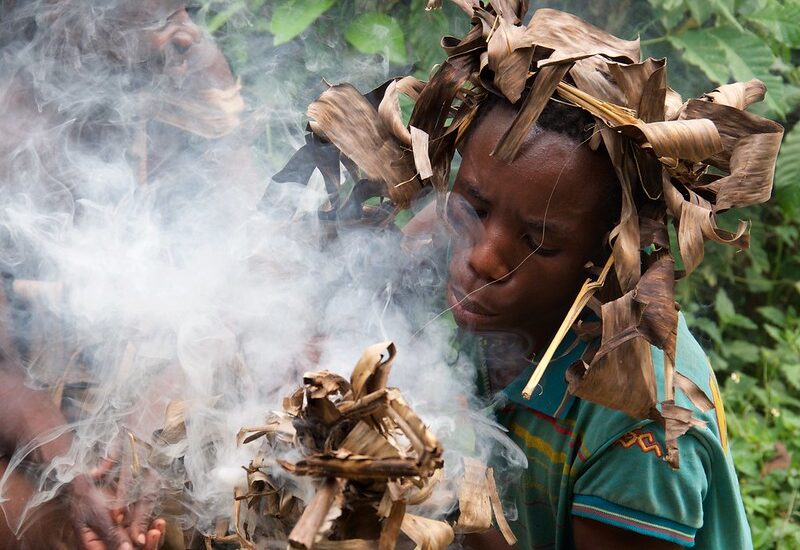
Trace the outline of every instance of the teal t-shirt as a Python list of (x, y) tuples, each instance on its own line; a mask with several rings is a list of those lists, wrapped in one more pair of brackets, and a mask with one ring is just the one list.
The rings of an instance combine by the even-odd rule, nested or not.
[[(496, 412), (498, 421), (508, 429), (510, 437), (523, 449), (529, 461), (520, 486), (513, 491), (519, 517), (512, 525), (521, 549), (573, 549), (572, 516), (580, 516), (649, 536), (700, 549), (745, 550), (753, 546), (729, 449), (724, 412), (716, 381), (704, 352), (690, 333), (681, 315), (677, 342), (676, 369), (698, 386), (716, 407), (705, 412), (698, 410), (682, 392), (676, 388), (676, 404), (693, 410), (706, 427), (693, 427), (679, 440), (680, 468), (675, 470), (665, 461), (666, 447), (663, 427), (649, 420), (636, 420), (620, 412), (579, 399), (569, 394), (565, 380), (566, 369), (582, 356), (586, 345), (571, 334), (565, 339), (541, 382), (541, 388), (527, 401), (520, 394), (533, 369), (533, 364), (504, 390)], [(653, 346), (654, 365), (663, 365), (663, 353)], [(663, 399), (663, 373), (658, 369), (659, 399)]]

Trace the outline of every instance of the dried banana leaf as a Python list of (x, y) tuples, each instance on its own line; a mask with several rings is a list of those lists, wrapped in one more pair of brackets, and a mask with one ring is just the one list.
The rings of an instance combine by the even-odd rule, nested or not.
[(517, 539), (508, 523), (499, 495), (494, 475), (493, 468), (487, 468), (486, 475), (487, 487), (494, 517), (498, 528), (509, 546), (513, 546), (517, 543)]
[(417, 545), (415, 549), (424, 550), (444, 550), (454, 540), (455, 534), (452, 527), (445, 522), (434, 520), (411, 514), (406, 514), (403, 519), (401, 530), (407, 536)]
[(748, 223), (741, 221), (735, 233), (717, 227), (712, 205), (698, 195), (687, 190), (690, 200), (686, 200), (669, 179), (665, 177), (664, 182), (664, 196), (668, 211), (673, 217), (678, 229), (678, 244), (686, 275), (690, 274), (702, 261), (704, 254), (704, 241), (710, 240), (744, 249), (749, 246)]
[(570, 392), (582, 398), (626, 413), (635, 418), (646, 418), (657, 401), (655, 374), (650, 345), (655, 345), (665, 350), (665, 354), (674, 360), (678, 318), (676, 305), (673, 298), (674, 278), (674, 267), (671, 258), (663, 258), (645, 272), (635, 290), (602, 306), (602, 338), (600, 347), (588, 365), (582, 362), (572, 366), (567, 375)]
[(492, 525), (492, 507), (487, 482), (487, 466), (475, 458), (464, 457), (464, 475), (459, 488), (459, 516), (454, 529), (456, 533), (471, 533), (487, 531)]
[(703, 190), (715, 192), (716, 198), (713, 208), (714, 212), (766, 202), (770, 197), (774, 175), (775, 162), (783, 135), (783, 126), (753, 114), (722, 104), (699, 100), (688, 101), (682, 117), (687, 118), (706, 118), (712, 121), (718, 129), (723, 147), (722, 152), (709, 158), (708, 163), (730, 174), (704, 186)]
[(379, 550), (394, 550), (397, 540), (401, 530), (402, 522), (406, 512), (406, 503), (402, 501), (396, 501), (392, 503), (391, 509), (388, 515), (384, 520), (379, 541)]
[(548, 8), (543, 8), (535, 11), (527, 27), (527, 35), (531, 44), (556, 51), (560, 56), (569, 57), (580, 56), (588, 53), (601, 55), (610, 59), (635, 63), (640, 61), (640, 49), (639, 40), (629, 41), (618, 38), (606, 32), (571, 14)]
[(421, 475), (420, 468), (413, 459), (379, 459), (358, 455), (353, 455), (343, 459), (333, 456), (320, 455), (303, 459), (294, 464), (279, 459), (278, 464), (291, 473), (302, 476), (325, 477), (329, 476), (359, 481), (383, 481), (405, 477), (415, 477)]
[(391, 81), (387, 88), (378, 108), (378, 112), (384, 124), (390, 131), (396, 139), (408, 147), (411, 147), (411, 134), (403, 122), (400, 108), (396, 81)]
[(341, 497), (343, 486), (340, 482), (332, 478), (327, 478), (321, 484), (312, 498), (308, 503), (302, 515), (289, 536), (290, 547), (305, 550), (311, 549), (323, 529), (329, 514), (337, 498)]
[(374, 457), (378, 459), (395, 459), (402, 458), (398, 449), (391, 444), (384, 436), (365, 422), (360, 421), (348, 434), (345, 438), (339, 445), (339, 450), (348, 452), (350, 454)]
[(354, 399), (358, 400), (366, 395), (385, 388), (393, 361), (396, 355), (396, 348), (392, 342), (383, 342), (369, 347), (362, 355), (351, 376), (351, 383)]
[(385, 184), (388, 195), (401, 207), (405, 207), (422, 186), (416, 177), (412, 155), (403, 149), (385, 125), (378, 112), (355, 88), (347, 84), (342, 84), (330, 87), (314, 102), (308, 107), (309, 124), (316, 135), (331, 142), (346, 156), (358, 165), (370, 180), (379, 181)]
[(763, 100), (766, 94), (767, 89), (762, 81), (754, 79), (749, 81), (723, 85), (704, 95), (706, 99), (714, 103), (726, 105), (733, 107), (739, 110), (744, 110), (752, 104)]
[(361, 539), (349, 539), (347, 540), (335, 541), (325, 540), (314, 543), (314, 550), (378, 550), (378, 541)]

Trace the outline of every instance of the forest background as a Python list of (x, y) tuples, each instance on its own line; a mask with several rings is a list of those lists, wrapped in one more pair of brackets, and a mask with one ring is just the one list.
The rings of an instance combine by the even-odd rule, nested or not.
[[(749, 251), (735, 253), (731, 247), (707, 246), (705, 263), (689, 279), (678, 284), (678, 300), (691, 328), (706, 349), (723, 389), (732, 448), (756, 548), (800, 548), (800, 479), (795, 458), (800, 454), (800, 254), (800, 0), (533, 0), (531, 8), (552, 7), (575, 13), (616, 35), (630, 39), (640, 35), (645, 56), (668, 57), (669, 84), (686, 99), (733, 80), (761, 79), (769, 86), (766, 101), (751, 110), (782, 122), (787, 130), (778, 163), (773, 198), (768, 204), (721, 218), (730, 227), (741, 217), (751, 222), (752, 242)], [(444, 57), (438, 41), (445, 34), (463, 36), (470, 24), (462, 12), (446, 2), (443, 11), (425, 12), (425, 0), (204, 0), (193, 5), (196, 14), (223, 47), (253, 104), (265, 106), (268, 124), (257, 145), (274, 169), (302, 142), (305, 106), (321, 92), (325, 82), (350, 81), (364, 93), (391, 77), (412, 73), (424, 80)]]

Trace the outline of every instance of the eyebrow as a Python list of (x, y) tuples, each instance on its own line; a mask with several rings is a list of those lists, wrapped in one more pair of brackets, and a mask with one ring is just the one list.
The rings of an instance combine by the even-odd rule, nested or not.
[(526, 224), (529, 229), (540, 232), (544, 235), (548, 235), (552, 237), (562, 237), (567, 234), (567, 232), (564, 227), (553, 221), (540, 219), (527, 220)]
[[(540, 232), (544, 235), (548, 235), (552, 237), (559, 238), (563, 237), (569, 233), (563, 226), (554, 221), (547, 219), (541, 219), (535, 218), (527, 221), (525, 225), (531, 230)], [(472, 182), (467, 181), (463, 184), (465, 193), (475, 200), (482, 203), (490, 204), (490, 202), (480, 191), (479, 187)]]
[(474, 199), (485, 204), (489, 204), (490, 202), (480, 191), (478, 186), (471, 182), (465, 182), (464, 185), (466, 193), (467, 194)]

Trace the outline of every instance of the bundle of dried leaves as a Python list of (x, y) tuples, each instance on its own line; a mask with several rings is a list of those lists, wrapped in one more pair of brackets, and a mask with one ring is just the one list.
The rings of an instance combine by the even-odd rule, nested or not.
[[(613, 251), (602, 280), (588, 279), (563, 325), (562, 336), (605, 283), (601, 297), (602, 341), (569, 374), (570, 390), (580, 397), (642, 418), (651, 417), (666, 426), (670, 464), (678, 467), (677, 440), (694, 422), (691, 411), (674, 405), (674, 366), (678, 310), (673, 298), (675, 280), (692, 272), (703, 259), (703, 244), (709, 240), (743, 249), (748, 246), (748, 224), (742, 221), (733, 232), (718, 227), (715, 216), (725, 210), (761, 203), (770, 198), (775, 162), (783, 134), (782, 126), (744, 110), (767, 93), (764, 84), (757, 80), (724, 85), (698, 99), (685, 102), (667, 84), (665, 59), (641, 59), (639, 40), (627, 41), (609, 34), (572, 15), (551, 9), (538, 9), (527, 24), (521, 23), (529, 4), (519, 0), (501, 0), (485, 5), (477, 0), (453, 0), (472, 20), (472, 28), (464, 38), (445, 37), (441, 44), (449, 56), (426, 84), (400, 78), (364, 96), (348, 85), (331, 86), (309, 109), (311, 141), (329, 147), (329, 160), (338, 166), (340, 160), (363, 180), (379, 184), (399, 208), (405, 206), (422, 185), (430, 183), (444, 196), (453, 153), (474, 119), (480, 103), (493, 94), (520, 106), (515, 120), (491, 154), (512, 162), (547, 103), (554, 99), (582, 108), (596, 118), (592, 148), (605, 147), (622, 187), (621, 219), (609, 236)], [(408, 127), (402, 124), (396, 98), (398, 89), (416, 101)], [(676, 271), (668, 237), (668, 223), (674, 224), (683, 269)], [(666, 399), (657, 404), (655, 368), (664, 368)], [(664, 349), (665, 365), (653, 365), (649, 345)], [(544, 359), (525, 391), (529, 396), (548, 363)], [(686, 393), (702, 407), (699, 390)], [(441, 0), (430, 0), (428, 9), (439, 7)]]
[[(248, 492), (237, 496), (235, 540), (245, 548), (255, 548), (258, 541), (286, 540), (291, 548), (311, 549), (392, 549), (402, 532), (421, 549), (434, 550), (445, 548), (454, 538), (456, 532), (472, 532), (489, 529), (493, 511), (504, 532), (513, 541), (501, 509), (491, 469), (474, 459), (465, 459), (465, 473), (459, 494), (460, 516), (456, 525), (408, 513), (406, 508), (426, 502), (441, 475), (442, 449), (437, 439), (404, 401), (397, 389), (387, 387), (388, 376), (395, 354), (394, 344), (386, 342), (368, 348), (356, 366), (350, 381), (328, 371), (306, 373), (302, 386), (284, 400), (284, 412), (273, 414), (264, 426), (243, 429), (238, 436), (243, 444), (262, 439), (261, 450), (247, 467)], [(296, 479), (311, 477), (314, 495), (307, 499)], [(242, 502), (246, 503), (250, 520), (242, 522)], [(296, 460), (275, 458), (297, 456)]]

